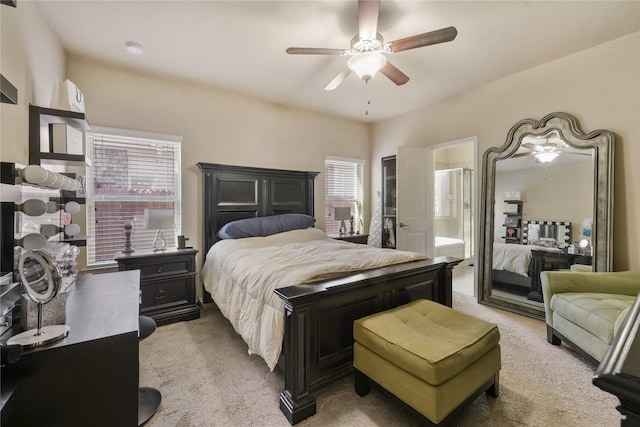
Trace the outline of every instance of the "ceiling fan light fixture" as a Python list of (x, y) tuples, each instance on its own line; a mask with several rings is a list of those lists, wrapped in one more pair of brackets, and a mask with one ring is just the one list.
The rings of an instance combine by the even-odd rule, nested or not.
[(540, 162), (544, 163), (548, 163), (554, 160), (559, 154), (558, 152), (550, 151), (546, 151), (542, 152), (539, 152), (534, 155)]
[(142, 45), (139, 44), (135, 42), (129, 41), (125, 43), (125, 47), (128, 52), (133, 54), (138, 55), (142, 54), (144, 50)]
[(382, 68), (384, 67), (387, 61), (383, 54), (375, 52), (361, 52), (351, 57), (348, 62), (348, 68), (357, 74), (359, 78), (360, 78), (367, 82)]

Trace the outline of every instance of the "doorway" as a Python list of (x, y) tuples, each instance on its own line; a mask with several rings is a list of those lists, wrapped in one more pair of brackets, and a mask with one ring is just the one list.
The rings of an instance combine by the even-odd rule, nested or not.
[(440, 256), (444, 255), (465, 259), (454, 271), (454, 290), (471, 295), (476, 295), (473, 266), (475, 262), (476, 206), (476, 153), (477, 137), (439, 144), (433, 147), (434, 195), (433, 200), (434, 236), (434, 256)]

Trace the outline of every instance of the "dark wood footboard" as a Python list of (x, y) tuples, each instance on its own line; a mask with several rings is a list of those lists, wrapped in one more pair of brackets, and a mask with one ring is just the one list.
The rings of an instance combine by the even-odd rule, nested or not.
[(274, 290), (285, 302), (286, 316), (283, 352), (285, 361), (285, 388), (280, 397), (280, 407), (292, 425), (316, 413), (316, 403), (311, 391), (353, 372), (353, 321), (364, 316), (398, 306), (420, 298), (433, 300), (448, 306), (452, 306), (452, 268), (462, 260), (449, 257), (439, 257), (434, 259), (385, 267), (337, 279), (312, 284), (298, 285)]

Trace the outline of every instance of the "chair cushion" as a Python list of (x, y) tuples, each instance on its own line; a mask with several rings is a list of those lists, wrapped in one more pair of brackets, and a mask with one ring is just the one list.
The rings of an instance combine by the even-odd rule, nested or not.
[(403, 306), (365, 317), (354, 322), (354, 337), (357, 342), (391, 363), (432, 385), (438, 385), (455, 376), (499, 344), (499, 332), (496, 325), (461, 313), (443, 305), (427, 300), (418, 300)]
[(626, 295), (599, 293), (561, 293), (552, 295), (550, 303), (555, 316), (560, 316), (589, 332), (606, 343), (610, 343), (621, 325), (636, 297)]

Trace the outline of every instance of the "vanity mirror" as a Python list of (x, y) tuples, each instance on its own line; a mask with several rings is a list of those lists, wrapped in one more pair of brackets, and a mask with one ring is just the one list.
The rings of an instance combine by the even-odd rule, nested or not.
[[(558, 112), (547, 115), (539, 121), (531, 119), (521, 120), (510, 129), (503, 147), (488, 149), (483, 156), (482, 172), (481, 227), (478, 256), (478, 302), (538, 318), (545, 318), (539, 286), (539, 270), (569, 268), (570, 264), (584, 262), (584, 257), (578, 259), (571, 253), (578, 241), (588, 241), (591, 255), (586, 258), (594, 271), (610, 271), (612, 267), (612, 231), (614, 136), (610, 131), (598, 130), (584, 134), (573, 115)], [(505, 208), (516, 203), (520, 206), (516, 217), (522, 222), (512, 223), (514, 214)], [(519, 259), (515, 269), (500, 261), (506, 252), (508, 259)], [(538, 268), (532, 269), (532, 248), (536, 253), (539, 261)], [(544, 251), (548, 251), (553, 262), (545, 264)], [(529, 237), (532, 232), (537, 233), (536, 246)], [(548, 223), (560, 223), (560, 227), (544, 227)], [(513, 201), (512, 194), (518, 194), (521, 200)], [(563, 260), (562, 266), (557, 263), (559, 258)]]
[(571, 239), (571, 222), (565, 221), (546, 221), (524, 220), (522, 229), (522, 244), (537, 245), (548, 247), (553, 247), (563, 249), (572, 244)]

